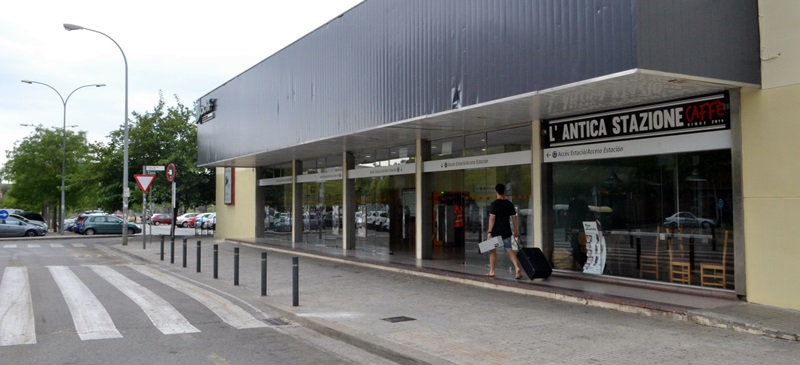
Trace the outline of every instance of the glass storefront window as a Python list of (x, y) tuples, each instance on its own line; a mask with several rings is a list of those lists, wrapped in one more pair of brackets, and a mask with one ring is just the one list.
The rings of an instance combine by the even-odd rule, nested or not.
[(460, 136), (459, 137), (433, 141), (431, 143), (431, 160), (436, 160), (449, 159), (463, 157), (464, 153), (464, 138)]
[[(727, 275), (733, 278), (733, 193), (730, 149), (649, 156), (554, 163), (550, 164), (552, 194), (549, 214), (550, 232), (554, 245), (552, 258), (555, 268), (580, 271), (586, 260), (585, 239), (580, 222), (596, 220), (602, 228), (606, 246), (604, 275), (637, 278), (692, 285), (706, 285), (710, 284), (700, 274), (702, 265), (725, 264)], [(726, 289), (732, 289), (733, 280), (727, 280)]]
[(487, 132), (487, 149), (486, 154), (495, 154), (520, 151), (531, 149), (531, 136), (532, 130), (530, 124), (523, 127)]
[[(292, 197), (291, 184), (262, 186), (263, 190), (264, 226), (264, 234), (271, 239), (287, 242), (291, 242), (291, 211)], [(263, 169), (259, 178), (266, 179), (288, 177), (292, 177), (292, 170), (291, 165), (287, 164), (269, 168)]]
[[(486, 239), (488, 224), (488, 207), (496, 198), (494, 187), (499, 183), (506, 184), (506, 197), (515, 205), (521, 238), (527, 246), (532, 247), (531, 197), (530, 193), (531, 181), (530, 175), (531, 171), (530, 164), (503, 167), (440, 172), (434, 173), (434, 186), (430, 196), (433, 201), (433, 259), (454, 260), (469, 265), (482, 267), (488, 265), (488, 256), (478, 254), (478, 243)], [(497, 256), (497, 270), (504, 270), (514, 266), (504, 252)], [(462, 212), (463, 227), (459, 229), (455, 225), (458, 209)]]

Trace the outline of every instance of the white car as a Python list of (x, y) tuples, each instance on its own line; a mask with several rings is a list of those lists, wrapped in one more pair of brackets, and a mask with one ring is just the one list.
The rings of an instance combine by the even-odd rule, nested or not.
[(664, 225), (672, 227), (673, 229), (679, 226), (685, 226), (696, 227), (709, 228), (717, 224), (715, 221), (711, 219), (699, 217), (690, 212), (682, 211), (684, 212), (678, 212), (669, 217), (665, 219)]
[(188, 228), (189, 226), (189, 221), (188, 223), (189, 218), (197, 216), (197, 215), (201, 213), (186, 213), (176, 218), (176, 225), (184, 228)]

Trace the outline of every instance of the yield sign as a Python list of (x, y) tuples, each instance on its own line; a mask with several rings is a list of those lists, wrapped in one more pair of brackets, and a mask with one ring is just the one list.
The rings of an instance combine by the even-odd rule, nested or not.
[(139, 187), (143, 193), (146, 193), (152, 185), (155, 179), (156, 175), (150, 174), (134, 174), (134, 177)]

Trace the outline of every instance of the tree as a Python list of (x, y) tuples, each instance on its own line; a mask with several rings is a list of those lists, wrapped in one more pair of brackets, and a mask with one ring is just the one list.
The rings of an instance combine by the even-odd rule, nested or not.
[[(31, 135), (16, 143), (12, 150), (6, 151), (7, 163), (0, 172), (6, 180), (12, 182), (4, 203), (12, 204), (21, 209), (36, 211), (42, 211), (46, 216), (48, 208), (57, 208), (60, 204), (60, 193), (64, 134), (66, 132), (65, 183), (68, 188), (76, 181), (75, 176), (79, 174), (79, 166), (83, 164), (88, 150), (85, 132), (73, 132), (69, 130), (64, 131), (59, 128), (45, 128), (39, 125)], [(67, 202), (80, 200), (80, 197), (67, 193)], [(54, 221), (58, 214), (52, 214)]]
[[(140, 173), (142, 166), (175, 164), (178, 172), (176, 179), (177, 185), (176, 200), (178, 206), (191, 208), (213, 203), (215, 198), (215, 169), (197, 168), (197, 133), (191, 110), (184, 106), (176, 95), (176, 106), (167, 106), (162, 95), (153, 110), (141, 114), (136, 112), (132, 113), (134, 118), (129, 122), (129, 175), (127, 183), (131, 193), (129, 200), (130, 208), (141, 208), (142, 195), (133, 178), (133, 174)], [(91, 175), (83, 177), (96, 192), (95, 204), (100, 208), (109, 211), (116, 211), (122, 209), (122, 167), (124, 130), (121, 128), (110, 133), (108, 144), (93, 145), (89, 154), (93, 160), (94, 170)], [(158, 204), (171, 204), (171, 186), (163, 173), (159, 172), (150, 192), (149, 201)]]

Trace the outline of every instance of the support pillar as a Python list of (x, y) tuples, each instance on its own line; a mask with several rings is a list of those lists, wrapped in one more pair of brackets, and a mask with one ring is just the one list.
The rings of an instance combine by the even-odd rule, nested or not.
[(426, 140), (416, 139), (416, 161), (415, 184), (416, 188), (415, 217), (416, 232), (415, 230), (416, 256), (417, 259), (432, 259), (433, 253), (433, 229), (432, 224), (433, 220), (432, 205), (432, 179), (429, 173), (424, 173), (424, 163), (430, 159), (430, 142)]
[(265, 223), (266, 214), (264, 208), (264, 192), (265, 188), (259, 185), (259, 177), (263, 176), (264, 168), (256, 168), (255, 179), (255, 203), (255, 217), (256, 221), (255, 228), (254, 237), (261, 238), (265, 236), (265, 232), (266, 228)]
[(302, 174), (302, 162), (297, 160), (292, 162), (292, 204), (291, 208), (292, 230), (292, 246), (294, 247), (296, 243), (301, 243), (303, 238), (303, 232), (302, 197), (302, 183), (297, 182), (297, 177)]
[(343, 152), (342, 182), (343, 188), (342, 197), (342, 211), (343, 217), (339, 217), (342, 219), (343, 249), (345, 251), (355, 249), (356, 243), (355, 212), (356, 203), (355, 200), (355, 181), (349, 178), (349, 170), (355, 169), (355, 156), (350, 152)]

